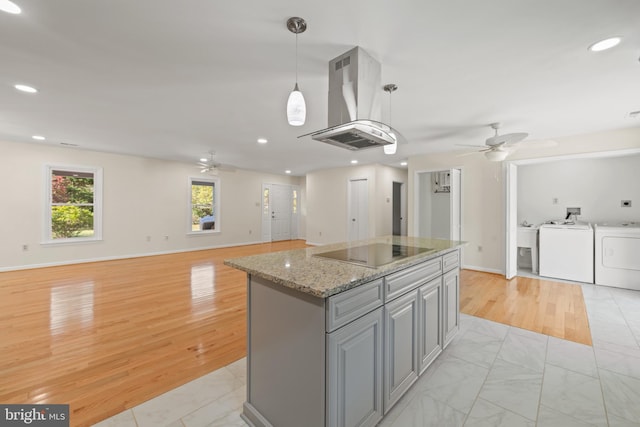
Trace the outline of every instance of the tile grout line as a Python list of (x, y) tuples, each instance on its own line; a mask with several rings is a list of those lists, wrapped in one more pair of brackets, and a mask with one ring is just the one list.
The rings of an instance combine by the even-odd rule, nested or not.
[[(512, 327), (507, 325), (508, 329), (507, 332), (503, 338), (502, 338), (500, 347), (496, 353), (496, 355), (493, 360), (489, 368), (486, 376), (482, 383), (474, 400), (472, 405), (467, 413), (463, 422), (463, 427), (469, 419), (469, 417), (478, 400), (482, 390), (485, 385), (488, 378), (495, 364), (496, 358), (497, 360), (499, 354), (510, 331)], [(488, 321), (488, 319), (484, 319), (482, 320)], [(501, 409), (507, 410), (505, 407)], [(495, 405), (499, 407), (499, 405)]]

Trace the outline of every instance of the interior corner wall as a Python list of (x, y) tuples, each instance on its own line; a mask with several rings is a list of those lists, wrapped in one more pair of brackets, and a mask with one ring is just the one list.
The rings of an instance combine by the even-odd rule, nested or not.
[(408, 183), (408, 178), (405, 170), (379, 165), (365, 165), (316, 171), (308, 173), (306, 179), (307, 211), (306, 226), (308, 244), (326, 244), (340, 242), (348, 240), (347, 216), (348, 212), (348, 181), (355, 179), (368, 179), (369, 224), (368, 225), (369, 237), (388, 235), (392, 234), (392, 203), (386, 201), (393, 196), (393, 181)]
[[(500, 273), (504, 273), (505, 249), (505, 206), (504, 175), (501, 163), (488, 162), (482, 155), (459, 157), (460, 152), (448, 152), (409, 157), (409, 195), (413, 194), (416, 172), (423, 170), (439, 170), (455, 168), (462, 168), (462, 240), (468, 242), (464, 249), (464, 267)], [(513, 155), (509, 160), (535, 159), (583, 153), (593, 153), (640, 148), (640, 127), (560, 138), (556, 138), (557, 146), (543, 149), (524, 148)], [(415, 200), (411, 195), (409, 199), (409, 216), (413, 216)], [(413, 234), (413, 221), (409, 221), (409, 235)], [(469, 141), (460, 141), (460, 143), (469, 143)]]
[[(261, 187), (263, 182), (269, 182), (304, 186), (302, 178), (267, 174), (242, 170), (220, 172), (221, 232), (193, 235), (187, 234), (189, 193), (188, 178), (200, 176), (199, 167), (191, 164), (69, 148), (47, 146), (43, 144), (0, 142), (0, 180), (3, 184), (3, 199), (0, 214), (0, 271), (14, 269), (195, 250), (261, 242)], [(46, 164), (99, 167), (103, 169), (103, 241), (44, 245), (40, 242), (43, 235), (45, 208), (44, 168)], [(300, 230), (304, 236), (303, 221)]]

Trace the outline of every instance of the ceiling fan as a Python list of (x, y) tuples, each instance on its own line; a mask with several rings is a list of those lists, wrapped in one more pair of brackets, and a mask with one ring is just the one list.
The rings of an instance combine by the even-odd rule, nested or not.
[(209, 151), (209, 158), (203, 158), (198, 164), (201, 168), (200, 173), (207, 173), (213, 175), (217, 175), (220, 170), (235, 172), (236, 168), (232, 166), (219, 163), (215, 161), (215, 151)]
[(457, 144), (457, 145), (469, 147), (481, 148), (483, 149), (467, 154), (484, 153), (486, 158), (490, 161), (498, 162), (503, 161), (520, 142), (527, 138), (528, 133), (520, 133), (498, 134), (498, 130), (500, 127), (500, 123), (492, 123), (490, 126), (495, 132), (494, 136), (487, 138), (484, 145), (475, 145)]

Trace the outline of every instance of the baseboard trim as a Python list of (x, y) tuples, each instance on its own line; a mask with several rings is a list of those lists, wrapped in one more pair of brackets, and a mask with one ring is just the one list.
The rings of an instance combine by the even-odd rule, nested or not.
[(78, 264), (116, 260), (136, 258), (171, 254), (224, 248), (268, 243), (270, 242), (256, 241), (246, 242), (221, 245), (214, 245), (205, 247), (180, 249), (163, 251), (115, 256), (99, 257), (95, 258), (70, 260), (36, 264), (29, 264), (18, 266), (0, 267), (0, 272), (16, 271), (23, 270), (50, 267)]
[(465, 269), (477, 271), (491, 273), (497, 274), (504, 275), (504, 271), (503, 271), (499, 269), (494, 269), (476, 266), (468, 265), (463, 265), (461, 269)]
[(239, 415), (249, 426), (254, 427), (273, 427), (273, 425), (265, 418), (261, 415), (255, 407), (248, 402), (244, 402), (243, 407), (243, 412)]

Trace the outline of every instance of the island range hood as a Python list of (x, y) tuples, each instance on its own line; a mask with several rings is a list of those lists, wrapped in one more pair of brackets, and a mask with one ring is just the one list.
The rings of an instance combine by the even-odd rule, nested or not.
[(399, 134), (388, 125), (381, 122), (381, 102), (380, 98), (382, 93), (381, 76), (381, 65), (360, 47), (356, 47), (329, 62), (328, 124), (328, 128), (301, 136), (310, 136), (316, 140), (351, 150), (357, 150), (382, 146), (395, 143)]

